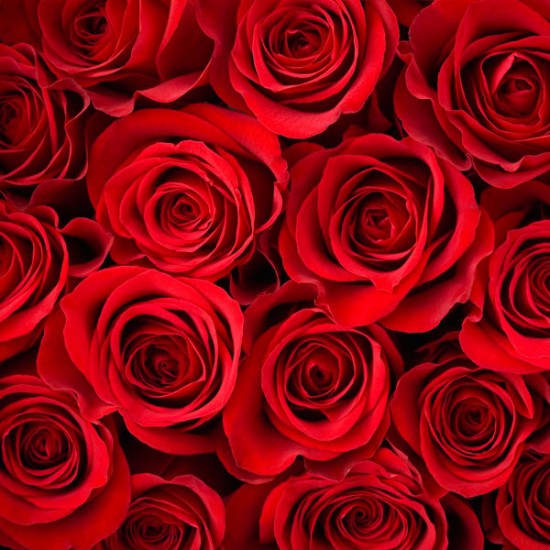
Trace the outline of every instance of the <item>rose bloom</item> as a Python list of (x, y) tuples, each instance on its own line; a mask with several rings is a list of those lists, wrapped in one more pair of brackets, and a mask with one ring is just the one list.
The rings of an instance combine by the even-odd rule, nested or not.
[(54, 180), (72, 181), (82, 177), (86, 168), (84, 126), (85, 114), (89, 101), (75, 83), (67, 80), (54, 81), (48, 73), (34, 50), (24, 43), (11, 47), (0, 43), (0, 190), (28, 188), (32, 190), (40, 184)]
[(298, 456), (305, 457), (307, 462), (327, 462), (335, 459), (345, 465), (346, 453), (357, 452), (369, 457), (379, 445), (388, 426), (388, 400), (392, 368), (401, 368), (401, 359), (392, 341), (383, 329), (375, 325), (361, 329), (349, 329), (338, 324), (320, 308), (299, 303), (311, 297), (311, 287), (288, 283), (274, 296), (258, 300), (245, 312), (245, 328), (258, 326), (266, 310), (274, 312), (294, 300), (294, 307), (280, 321), (273, 324), (247, 347), (247, 357), (241, 366), (235, 389), (223, 413), (223, 428), (236, 464), (242, 470), (265, 476), (279, 473), (291, 465)]
[(531, 550), (548, 550), (550, 538), (550, 502), (548, 497), (550, 490), (550, 455), (531, 452), (522, 457), (509, 480), (497, 492), (484, 498), (483, 505), (483, 523), (489, 539), (496, 544), (502, 544), (504, 548), (527, 548)]
[(216, 43), (211, 75), (213, 86), (222, 99), (231, 106), (253, 114), (265, 126), (278, 134), (294, 138), (304, 138), (319, 134), (338, 119), (341, 114), (354, 113), (361, 109), (393, 59), (398, 39), (398, 28), (395, 16), (384, 0), (327, 0), (317, 3), (301, 0), (230, 0), (221, 3), (216, 0), (206, 0), (200, 4), (201, 20), (204, 29)]
[(195, 105), (178, 112), (161, 109), (139, 111), (114, 123), (97, 139), (92, 148), (87, 182), (91, 199), (97, 211), (96, 217), (100, 224), (116, 237), (110, 255), (119, 264), (140, 264), (151, 265), (168, 272), (216, 280), (228, 274), (233, 268), (246, 262), (254, 252), (259, 235), (272, 226), (281, 211), (288, 178), (287, 168), (276, 136), (247, 116), (211, 105)]
[(435, 148), (439, 155), (450, 161), (461, 170), (473, 169), (492, 186), (508, 188), (547, 173), (550, 168), (550, 101), (548, 91), (550, 42), (547, 37), (550, 18), (550, 4), (540, 0), (481, 0), (444, 0), (433, 3), (420, 12), (410, 28), (409, 43), (403, 47), (402, 54), (407, 66), (397, 85), (395, 95), (395, 108), (407, 134)]
[(197, 477), (190, 475), (184, 475), (168, 480), (153, 474), (144, 473), (132, 476), (132, 501), (127, 515), (117, 532), (95, 547), (98, 550), (125, 550), (129, 548), (154, 548), (160, 550), (214, 550), (220, 547), (225, 532), (225, 511), (224, 504), (220, 496)]
[(477, 263), (492, 250), (492, 232), (490, 224), (477, 205), (471, 183), (447, 162), (437, 158), (433, 151), (409, 138), (399, 141), (385, 135), (371, 134), (347, 139), (332, 150), (309, 144), (299, 144), (289, 156), (295, 161), (291, 169), (291, 192), (280, 240), (280, 251), (285, 268), (293, 280), (315, 284), (320, 290), (319, 303), (327, 304), (338, 323), (356, 326), (379, 321), (389, 329), (410, 332), (422, 332), (434, 328), (456, 303), (463, 303), (469, 298)]
[(276, 483), (242, 486), (227, 501), (227, 534), (224, 547), (230, 550), (246, 548), (293, 550), (347, 549), (382, 548), (387, 549), (441, 550), (449, 548), (479, 550), (483, 548), (483, 536), (474, 513), (457, 497), (447, 497), (442, 503), (424, 489), (419, 475), (403, 457), (387, 449), (380, 449), (371, 460), (357, 463), (341, 482), (308, 473)]
[(113, 532), (124, 519), (130, 499), (130, 477), (126, 461), (110, 423), (91, 422), (83, 418), (71, 396), (48, 388), (37, 377), (25, 375), (13, 375), (0, 380), (0, 438), (2, 442), (2, 461), (0, 469), (0, 543), (15, 549), (41, 550), (45, 548), (85, 550)]
[(6, 201), (0, 201), (0, 362), (32, 346), (40, 336), (43, 322), (55, 306), (63, 291), (68, 278), (69, 262), (66, 244), (58, 228), (58, 217), (50, 207), (36, 206), (20, 212)]
[(473, 307), (463, 324), (460, 341), (465, 353), (481, 366), (499, 371), (515, 372), (521, 374), (544, 371), (550, 369), (550, 292), (547, 284), (550, 273), (550, 220), (546, 219), (550, 205), (550, 191), (547, 185), (539, 182), (531, 182), (510, 190), (490, 190), (485, 193), (482, 200), (495, 221), (497, 248), (488, 260), (488, 264), (478, 275), (475, 292), (471, 293)]
[[(147, 1), (133, 0), (39, 0), (37, 8), (44, 57), (53, 72), (60, 78), (69, 77), (86, 89), (95, 108), (113, 116), (123, 116), (131, 112), (136, 104), (144, 101), (166, 103), (177, 100), (195, 88), (206, 84), (213, 43), (202, 31), (197, 21), (196, 2), (184, 0)], [(186, 50), (189, 55), (181, 55), (182, 50)]]
[(503, 485), (512, 474), (529, 437), (541, 426), (543, 404), (537, 389), (543, 382), (535, 379), (528, 381), (518, 375), (487, 370), (478, 367), (462, 354), (445, 355), (438, 363), (425, 363), (415, 366), (399, 379), (391, 404), (393, 425), (406, 444), (418, 455), (425, 465), (427, 477), (432, 477), (442, 488), (470, 498), (487, 493)]
[(209, 429), (217, 414), (221, 411), (234, 387), (242, 337), (242, 316), (239, 306), (220, 288), (209, 282), (191, 279), (178, 279), (158, 271), (135, 267), (117, 267), (102, 270), (89, 276), (61, 301), (60, 306), (48, 321), (38, 355), (38, 371), (50, 385), (76, 394), (83, 412), (89, 418), (99, 418), (115, 410), (121, 414), (130, 432), (141, 441), (166, 453), (179, 454), (195, 454), (213, 451), (214, 442)]

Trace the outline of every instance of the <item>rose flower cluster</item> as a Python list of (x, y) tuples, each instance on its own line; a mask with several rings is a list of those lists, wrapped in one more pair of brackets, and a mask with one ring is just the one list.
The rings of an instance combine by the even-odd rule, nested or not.
[(0, 547), (12, 550), (550, 550), (550, 1), (539, 0), (0, 0)]

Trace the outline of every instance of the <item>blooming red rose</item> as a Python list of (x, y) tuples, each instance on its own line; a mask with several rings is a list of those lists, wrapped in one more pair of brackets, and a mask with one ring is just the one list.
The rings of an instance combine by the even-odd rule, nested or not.
[(95, 142), (91, 154), (88, 187), (100, 223), (116, 236), (111, 255), (118, 264), (147, 263), (169, 272), (216, 280), (247, 260), (254, 253), (257, 237), (274, 223), (281, 210), (288, 175), (277, 138), (252, 119), (240, 114), (211, 105), (195, 105), (180, 111), (157, 109), (137, 112), (114, 123)]
[(496, 494), (488, 495), (484, 500), (483, 512), (484, 526), (488, 534), (488, 538), (495, 543), (504, 545), (504, 548), (525, 548), (531, 550), (548, 550), (550, 543), (550, 504), (548, 496), (550, 491), (550, 454), (542, 455), (538, 453), (527, 453), (521, 460), (507, 483), (500, 488)]
[(110, 423), (90, 422), (82, 417), (71, 396), (49, 389), (35, 376), (15, 375), (0, 380), (0, 439), (2, 443), (2, 458), (0, 470), (0, 541), (7, 537), (16, 543), (15, 547), (30, 550), (42, 550), (46, 547), (57, 550), (65, 549), (86, 550), (98, 541), (114, 532), (125, 516), (130, 499), (130, 477), (127, 464)]
[[(343, 454), (359, 450), (362, 454), (371, 455), (381, 442), (388, 425), (387, 399), (389, 394), (391, 369), (401, 367), (401, 360), (392, 342), (384, 330), (374, 325), (364, 329), (349, 329), (337, 324), (322, 308), (302, 306), (299, 301), (310, 299), (311, 288), (290, 283), (281, 289), (280, 307), (289, 297), (298, 307), (254, 340), (241, 367), (235, 390), (223, 413), (223, 425), (235, 462), (242, 470), (267, 476), (279, 473), (291, 465), (299, 455), (310, 461), (327, 461), (340, 458)], [(245, 314), (245, 327), (250, 324), (254, 327), (264, 306), (260, 298)], [(271, 310), (276, 310), (277, 302), (272, 296), (265, 299)]]
[(422, 332), (434, 328), (455, 304), (468, 300), (478, 261), (492, 250), (491, 227), (476, 203), (471, 183), (447, 162), (437, 158), (432, 150), (409, 139), (398, 141), (386, 135), (372, 134), (346, 140), (338, 147), (328, 150), (311, 145), (298, 145), (295, 154), (302, 156), (291, 169), (292, 188), (280, 241), (280, 250), (284, 265), (290, 277), (298, 281), (315, 283), (320, 289), (320, 302), (326, 303), (337, 320), (345, 325), (364, 325), (380, 320), (387, 328), (409, 332)]
[(195, 1), (182, 0), (39, 0), (38, 13), (44, 56), (52, 70), (58, 77), (70, 77), (86, 89), (95, 107), (113, 116), (122, 116), (131, 112), (138, 101), (148, 100), (165, 104), (180, 98), (194, 88), (207, 83), (207, 74), (213, 47), (212, 41), (202, 32), (197, 22)]
[(84, 126), (85, 114), (89, 101), (75, 83), (67, 80), (53, 81), (47, 73), (35, 51), (25, 43), (10, 47), (0, 43), (0, 190), (26, 186), (32, 189), (39, 184), (53, 180), (74, 180), (83, 176), (86, 167)]
[(541, 424), (542, 401), (520, 375), (494, 372), (477, 367), (461, 354), (446, 356), (438, 363), (425, 363), (414, 367), (400, 378), (391, 403), (392, 419), (399, 434), (425, 464), (427, 471), (441, 487), (469, 498), (486, 493), (499, 487), (510, 477), (529, 438)]
[(478, 550), (483, 548), (483, 539), (480, 527), (472, 511), (457, 498), (447, 499), (445, 505), (425, 491), (419, 475), (404, 458), (386, 449), (380, 449), (372, 460), (357, 463), (341, 482), (309, 474), (289, 478), (281, 483), (256, 486), (243, 486), (227, 502), (227, 519), (228, 531), (225, 543), (227, 550), (255, 548), (290, 550), (319, 550), (327, 548), (361, 549), (366, 548), (440, 550), (449, 548)]
[(71, 293), (62, 300), (60, 307), (48, 321), (38, 357), (38, 372), (51, 386), (77, 393), (82, 412), (93, 419), (115, 410), (120, 412), (130, 432), (146, 444), (168, 453), (191, 454), (211, 452), (214, 445), (209, 429), (209, 422), (221, 411), (234, 387), (242, 335), (242, 314), (237, 304), (220, 288), (209, 282), (190, 279), (177, 279), (161, 272), (135, 267), (118, 267), (99, 271), (89, 276)]
[(67, 280), (69, 265), (67, 247), (58, 228), (58, 218), (51, 208), (43, 206), (33, 207), (24, 212), (17, 210), (7, 202), (0, 200), (0, 362), (32, 346), (41, 334), (43, 321), (52, 310), (63, 291)]
[(550, 369), (550, 318), (549, 313), (550, 293), (548, 285), (550, 274), (550, 221), (546, 212), (550, 206), (550, 190), (547, 185), (537, 182), (530, 183), (510, 190), (489, 190), (484, 194), (483, 201), (491, 215), (495, 220), (497, 247), (493, 255), (489, 258), (487, 268), (479, 272), (476, 291), (472, 295), (473, 309), (464, 321), (460, 339), (462, 348), (478, 365), (499, 371), (507, 371), (522, 374)]
[(434, 147), (439, 154), (462, 170), (474, 168), (485, 181), (496, 187), (511, 187), (550, 172), (550, 97), (548, 88), (550, 65), (550, 4), (540, 0), (482, 0), (441, 0), (421, 11), (410, 28), (410, 43), (403, 48), (403, 57), (408, 65), (396, 87), (395, 109), (406, 131), (415, 138)]
[(199, 479), (191, 475), (184, 475), (168, 480), (152, 474), (145, 473), (132, 476), (132, 501), (127, 515), (117, 532), (97, 546), (97, 550), (125, 550), (129, 548), (153, 548), (161, 550), (214, 550), (220, 547), (225, 532), (225, 511), (223, 501), (219, 495)]
[(211, 78), (214, 88), (229, 105), (254, 114), (262, 124), (279, 134), (295, 138), (309, 137), (320, 133), (337, 120), (341, 114), (357, 112), (362, 108), (381, 76), (390, 65), (395, 53), (398, 37), (397, 21), (385, 0), (327, 0), (317, 3), (301, 0), (230, 0), (221, 3), (215, 0), (206, 0), (201, 3), (200, 18), (204, 29), (216, 42)]

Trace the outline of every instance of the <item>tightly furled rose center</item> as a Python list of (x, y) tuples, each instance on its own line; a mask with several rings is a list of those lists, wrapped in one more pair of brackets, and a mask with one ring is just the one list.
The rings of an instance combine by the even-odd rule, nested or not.
[(77, 49), (85, 56), (93, 55), (97, 49), (105, 46), (102, 39), (108, 32), (108, 27), (109, 23), (105, 1), (101, 1), (90, 4), (85, 4), (75, 18), (71, 31), (71, 38)]
[(494, 53), (472, 62), (464, 67), (465, 98), (472, 113), (477, 113), (492, 129), (506, 131), (523, 131), (530, 134), (549, 116), (544, 111), (544, 82), (546, 70), (526, 52), (507, 52), (503, 53)]
[(216, 391), (215, 373), (209, 372), (209, 365), (215, 364), (215, 350), (200, 339), (200, 334), (209, 331), (208, 322), (195, 324), (185, 313), (172, 310), (159, 311), (159, 318), (150, 314), (140, 315), (138, 307), (135, 318), (130, 307), (126, 313), (131, 320), (127, 326), (115, 327), (115, 331), (123, 335), (119, 346), (115, 342), (114, 357), (121, 357), (120, 367), (120, 375), (128, 385), (149, 401), (162, 400), (165, 406), (177, 407), (190, 402), (204, 391), (204, 386), (210, 377), (214, 376), (212, 392)]
[[(328, 80), (336, 81), (338, 77), (346, 77), (346, 66), (355, 63), (358, 54), (350, 47), (354, 40), (354, 29), (349, 13), (336, 14), (329, 6), (307, 5), (307, 9), (297, 10), (295, 3), (283, 2), (267, 15), (259, 26), (265, 33), (265, 39), (260, 43), (260, 38), (253, 39), (251, 46), (255, 49), (261, 48), (261, 61), (270, 71), (271, 78), (258, 75), (258, 82), (276, 94), (280, 93), (283, 98), (291, 104), (293, 94), (299, 93), (301, 87), (306, 87), (310, 90), (325, 87)], [(281, 88), (283, 84), (289, 85), (290, 89), (284, 92)]]
[[(363, 344), (348, 334), (329, 333), (302, 339), (292, 343), (276, 360), (278, 373), (276, 375), (282, 386), (277, 393), (284, 391), (287, 396), (289, 407), (298, 417), (307, 420), (330, 419), (337, 415), (338, 403), (342, 404), (348, 400), (353, 400), (362, 387), (367, 384), (366, 375), (354, 353), (361, 353)], [(269, 401), (275, 397), (269, 389), (266, 392)], [(277, 402), (271, 405), (277, 410), (280, 406)], [(369, 357), (365, 360), (369, 363), (373, 359)]]
[(121, 528), (122, 532), (122, 537), (131, 547), (158, 548), (169, 550), (176, 548), (184, 548), (189, 539), (192, 538), (192, 534), (193, 528), (174, 517), (171, 517), (169, 512), (162, 509), (155, 510), (154, 503), (149, 503), (150, 508), (147, 507), (147, 499), (143, 499), (141, 504), (142, 510), (139, 509), (130, 514)]
[(84, 442), (78, 426), (72, 419), (67, 417), (65, 411), (50, 402), (50, 414), (45, 410), (30, 406), (24, 412), (20, 411), (17, 418), (6, 431), (2, 430), (2, 465), (12, 477), (31, 486), (53, 491), (64, 488), (77, 481), (79, 473), (86, 470), (86, 457)]
[[(28, 130), (34, 126), (41, 123), (40, 116), (40, 112), (43, 107), (42, 99), (37, 96), (36, 91), (31, 88), (25, 80), (21, 79), (18, 81), (14, 78), (15, 82), (11, 82), (0, 83), (0, 149), (7, 149), (20, 145), (28, 136)], [(5, 172), (9, 170), (10, 166), (0, 166), (0, 171)], [(25, 92), (29, 97), (25, 98)]]
[(399, 186), (382, 173), (365, 178), (347, 200), (340, 205), (334, 214), (330, 235), (334, 237), (338, 236), (342, 246), (333, 248), (336, 258), (344, 265), (353, 270), (352, 260), (375, 270), (386, 271), (396, 267), (406, 259), (407, 252), (415, 243), (417, 225), (416, 212), (411, 209), (411, 201), (399, 193)]

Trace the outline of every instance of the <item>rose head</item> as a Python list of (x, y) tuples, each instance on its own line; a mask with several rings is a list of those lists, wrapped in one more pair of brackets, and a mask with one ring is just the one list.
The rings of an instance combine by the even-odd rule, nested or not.
[[(167, 103), (179, 99), (193, 89), (207, 83), (207, 71), (212, 51), (212, 42), (201, 30), (197, 22), (195, 2), (184, 0), (157, 1), (153, 0), (39, 0), (38, 15), (41, 31), (44, 56), (52, 71), (60, 78), (69, 77), (86, 89), (95, 108), (114, 116), (123, 116), (131, 112), (138, 101), (149, 101)], [(189, 48), (193, 55), (181, 55), (182, 48)]]
[(483, 514), (484, 526), (488, 534), (488, 538), (495, 543), (508, 545), (515, 548), (527, 548), (535, 550), (547, 550), (550, 537), (550, 501), (548, 496), (550, 491), (550, 454), (543, 455), (536, 453), (527, 453), (520, 461), (516, 469), (508, 481), (500, 488), (496, 494), (485, 497), (483, 504)]
[[(340, 326), (321, 309), (314, 307), (300, 307), (284, 320), (276, 324), (255, 340), (240, 370), (235, 390), (223, 413), (223, 425), (235, 462), (241, 469), (260, 475), (273, 475), (290, 466), (299, 455), (310, 461), (328, 461), (357, 450), (369, 456), (378, 446), (388, 426), (387, 399), (389, 395), (391, 368), (401, 366), (401, 360), (392, 342), (384, 330), (376, 326), (355, 330)], [(245, 314), (245, 326), (258, 318), (258, 310)], [(307, 297), (307, 291), (296, 285), (290, 289), (283, 287), (282, 293), (289, 291), (299, 296), (301, 289)]]
[(12, 47), (0, 44), (0, 189), (28, 187), (32, 189), (42, 183), (54, 180), (73, 180), (82, 177), (86, 166), (84, 150), (84, 114), (90, 102), (74, 82), (66, 81), (52, 81), (42, 64), (39, 57), (29, 45), (22, 44)]
[(208, 426), (225, 405), (234, 386), (242, 336), (242, 315), (238, 306), (223, 290), (208, 282), (190, 279), (177, 279), (158, 271), (128, 266), (103, 270), (88, 277), (62, 301), (61, 306), (48, 322), (38, 357), (39, 374), (52, 386), (70, 390), (76, 393), (83, 411), (93, 419), (115, 410), (121, 413), (130, 432), (143, 442), (168, 453), (193, 454), (212, 451), (213, 441), (208, 436)]
[(153, 548), (161, 550), (214, 550), (220, 547), (225, 528), (225, 511), (223, 502), (219, 495), (199, 479), (190, 475), (186, 475), (167, 480), (155, 475), (146, 473), (134, 475), (132, 479), (132, 499), (127, 516), (116, 533), (98, 545), (97, 550), (124, 550), (130, 548)]
[(387, 70), (394, 56), (398, 37), (397, 20), (384, 0), (374, 0), (367, 2), (359, 0), (325, 0), (314, 4), (306, 0), (229, 0), (221, 4), (215, 0), (208, 0), (202, 3), (200, 10), (203, 28), (216, 42), (212, 71), (212, 84), (219, 95), (230, 105), (253, 114), (265, 126), (278, 134), (294, 138), (309, 137), (320, 133), (337, 120), (341, 114), (357, 112), (362, 108), (382, 74)]
[(550, 322), (548, 314), (550, 306), (550, 222), (547, 217), (550, 206), (550, 194), (546, 185), (539, 182), (531, 182), (516, 188), (504, 191), (488, 190), (482, 198), (494, 220), (497, 231), (497, 248), (478, 275), (475, 291), (472, 295), (472, 310), (465, 320), (460, 337), (460, 343), (466, 354), (481, 366), (499, 371), (515, 372), (521, 374), (544, 371), (550, 368)]
[[(228, 531), (225, 543), (228, 550), (247, 548), (294, 550), (337, 548), (361, 549), (368, 548), (438, 550), (468, 548), (479, 550), (483, 547), (482, 533), (474, 514), (457, 499), (448, 501), (445, 505), (425, 491), (418, 474), (403, 457), (387, 449), (380, 449), (371, 460), (357, 463), (340, 482), (310, 474), (306, 474), (273, 484), (242, 487), (227, 502), (227, 519)], [(447, 519), (446, 511), (453, 516), (453, 530)]]
[(399, 142), (388, 136), (372, 134), (346, 140), (339, 146), (331, 150), (301, 145), (301, 157), (291, 168), (291, 192), (280, 240), (280, 251), (285, 267), (292, 280), (317, 284), (320, 291), (319, 302), (327, 305), (337, 320), (346, 325), (364, 325), (380, 320), (387, 328), (409, 332), (422, 332), (434, 328), (455, 304), (468, 300), (478, 262), (492, 249), (491, 227), (476, 203), (471, 183), (448, 163), (437, 158), (432, 150), (407, 138)]
[(469, 498), (486, 493), (499, 487), (510, 477), (525, 446), (525, 441), (540, 427), (542, 402), (521, 376), (484, 370), (471, 363), (463, 354), (445, 358), (439, 364), (425, 363), (414, 367), (400, 378), (391, 403), (392, 419), (399, 434), (425, 464), (426, 470), (442, 488)]
[(31, 208), (24, 212), (18, 211), (7, 202), (0, 201), (0, 362), (32, 346), (40, 336), (44, 319), (54, 308), (64, 289), (67, 280), (69, 264), (67, 248), (58, 228), (58, 220), (54, 211), (50, 208), (42, 206)]
[(550, 99), (548, 87), (550, 68), (550, 7), (547, 2), (536, 0), (481, 1), (461, 0), (443, 0), (426, 7), (416, 18), (410, 29), (410, 41), (402, 53), (407, 65), (396, 88), (395, 109), (406, 131), (413, 137), (434, 147), (438, 153), (462, 170), (473, 168), (490, 185), (503, 188), (512, 187), (549, 172), (550, 166)]
[(272, 225), (281, 211), (288, 175), (277, 138), (252, 119), (234, 112), (210, 105), (196, 105), (178, 112), (160, 109), (140, 111), (114, 123), (98, 139), (92, 149), (88, 188), (100, 223), (116, 236), (111, 255), (117, 263), (152, 264), (165, 271), (216, 280), (226, 275), (236, 266), (246, 262), (254, 251), (258, 236)]
[(44, 549), (44, 540), (52, 548), (71, 548), (85, 550), (114, 531), (125, 516), (130, 498), (130, 478), (126, 462), (110, 424), (92, 423), (82, 417), (71, 397), (46, 387), (37, 377), (16, 375), (0, 380), (0, 439), (2, 443), (2, 457), (0, 465), (0, 531), (25, 548), (39, 550)]

